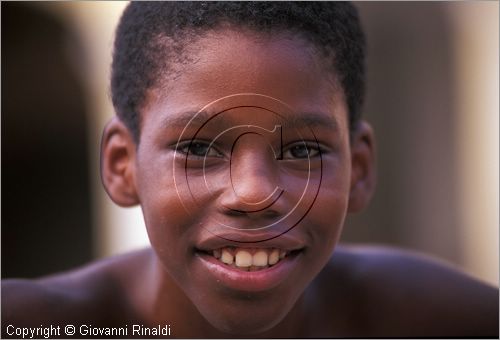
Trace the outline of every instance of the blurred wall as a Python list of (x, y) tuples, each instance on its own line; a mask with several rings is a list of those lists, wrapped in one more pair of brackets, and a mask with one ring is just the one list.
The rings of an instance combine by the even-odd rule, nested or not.
[(93, 202), (92, 200), (94, 243), (93, 252), (96, 257), (103, 257), (146, 246), (148, 241), (142, 214), (139, 207), (131, 208), (120, 208), (112, 202), (104, 191), (100, 178), (99, 152), (101, 134), (106, 123), (114, 114), (109, 91), (110, 68), (114, 35), (114, 31), (121, 14), (127, 3), (123, 1), (83, 1), (79, 2), (65, 2), (45, 4), (40, 5), (65, 20), (72, 31), (81, 38), (85, 55), (78, 58), (81, 80), (87, 90), (90, 101), (90, 132), (88, 141), (91, 163), (89, 170), (89, 175), (92, 181)]
[(19, 3), (2, 3), (1, 37), (2, 49), (1, 59), (2, 71), (1, 131), (2, 135), (1, 152), (1, 195), (1, 231), (2, 277), (32, 277), (55, 271), (65, 270), (92, 260), (91, 199), (90, 180), (88, 174), (89, 163), (87, 139), (88, 131), (88, 98), (68, 55), (66, 47), (77, 48), (77, 38), (70, 39), (64, 23), (58, 18), (27, 4)]
[(348, 220), (343, 238), (347, 242), (377, 242), (423, 251), (443, 258), (492, 283), (498, 284), (498, 205), (498, 93), (498, 2), (357, 2), (368, 39), (368, 95), (365, 106), (365, 116), (374, 126), (378, 143), (378, 189), (371, 206), (367, 211)]
[(457, 156), (460, 181), (459, 204), (459, 214), (461, 222), (461, 242), (463, 254), (463, 265), (473, 273), (498, 284), (499, 266), (498, 258), (499, 250), (499, 127), (499, 2), (477, 4), (465, 2), (458, 9), (450, 10), (451, 4), (446, 4), (450, 12), (454, 33), (455, 70), (457, 74), (457, 80), (454, 85), (457, 118), (458, 122), (455, 152)]
[[(423, 251), (445, 259), (489, 282), (498, 284), (498, 42), (498, 2), (382, 2), (357, 2), (368, 39), (368, 95), (365, 105), (365, 117), (375, 128), (378, 145), (378, 188), (372, 204), (364, 213), (349, 217), (343, 237), (344, 242), (380, 243)], [(81, 84), (86, 89), (88, 112), (88, 177), (91, 182), (91, 209), (94, 257), (101, 257), (147, 245), (147, 238), (140, 210), (117, 208), (106, 196), (99, 180), (99, 141), (102, 128), (113, 113), (108, 93), (109, 68), (114, 27), (126, 3), (120, 2), (31, 3), (59, 19), (82, 41), (82, 52), (72, 55), (73, 63), (78, 66)]]

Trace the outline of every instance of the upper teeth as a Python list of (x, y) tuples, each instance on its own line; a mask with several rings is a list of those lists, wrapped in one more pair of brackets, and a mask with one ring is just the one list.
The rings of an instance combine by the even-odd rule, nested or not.
[(277, 248), (269, 249), (270, 248), (262, 249), (231, 248), (227, 247), (228, 248), (217, 249), (213, 251), (213, 256), (226, 264), (249, 270), (255, 270), (265, 268), (265, 267), (275, 265), (278, 261), (286, 256), (287, 252), (283, 250), (275, 249)]

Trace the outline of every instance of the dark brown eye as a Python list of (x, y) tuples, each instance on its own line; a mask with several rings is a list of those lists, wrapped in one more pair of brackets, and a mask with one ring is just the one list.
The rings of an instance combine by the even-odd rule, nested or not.
[(284, 151), (283, 156), (284, 159), (303, 159), (312, 158), (318, 156), (320, 153), (319, 147), (306, 144), (304, 142), (293, 145)]
[(180, 143), (177, 150), (185, 154), (189, 157), (189, 156), (196, 157), (222, 157), (223, 155), (214, 148), (210, 146), (210, 144), (205, 142), (199, 141), (191, 141), (184, 143)]

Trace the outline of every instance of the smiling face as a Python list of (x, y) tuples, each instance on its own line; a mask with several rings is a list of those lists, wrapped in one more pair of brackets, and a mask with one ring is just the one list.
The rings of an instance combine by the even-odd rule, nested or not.
[[(367, 171), (353, 169), (355, 162), (349, 139), (348, 114), (343, 95), (307, 42), (293, 35), (259, 35), (255, 33), (226, 29), (202, 36), (190, 52), (192, 63), (177, 65), (180, 76), (161, 90), (152, 91), (141, 114), (141, 135), (139, 144), (127, 163), (127, 186), (142, 207), (150, 240), (159, 261), (165, 280), (173, 279), (207, 320), (217, 329), (234, 334), (249, 334), (268, 330), (283, 320), (310, 282), (327, 262), (339, 238), (349, 204), (361, 205), (351, 194)], [(121, 201), (105, 177), (104, 181), (111, 198), (126, 206), (134, 200)]]

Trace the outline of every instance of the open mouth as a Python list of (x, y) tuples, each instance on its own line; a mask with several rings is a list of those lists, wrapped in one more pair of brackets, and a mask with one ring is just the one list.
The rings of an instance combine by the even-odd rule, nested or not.
[(234, 291), (247, 292), (260, 292), (267, 291), (276, 287), (284, 282), (293, 275), (304, 263), (302, 259), (306, 248), (304, 244), (299, 240), (286, 235), (272, 240), (272, 242), (258, 242), (254, 244), (239, 245), (234, 242), (226, 242), (218, 238), (212, 237), (199, 242), (195, 250), (195, 268), (199, 269), (200, 276), (207, 280), (214, 279), (213, 283), (219, 286), (224, 286)]
[(302, 267), (307, 265), (303, 258), (307, 248), (305, 241), (300, 238), (291, 234), (281, 234), (277, 236), (269, 232), (258, 234), (242, 232), (233, 232), (215, 236), (209, 235), (199, 239), (194, 246), (194, 263), (193, 270), (198, 271), (200, 276), (219, 287), (225, 287), (231, 290), (248, 293), (268, 291), (286, 282), (290, 278), (298, 276)]
[(281, 261), (287, 257), (294, 255), (301, 250), (288, 251), (276, 248), (250, 248), (228, 247), (221, 248), (208, 251), (204, 251), (202, 252), (212, 257), (222, 264), (243, 271), (260, 271), (276, 265)]

